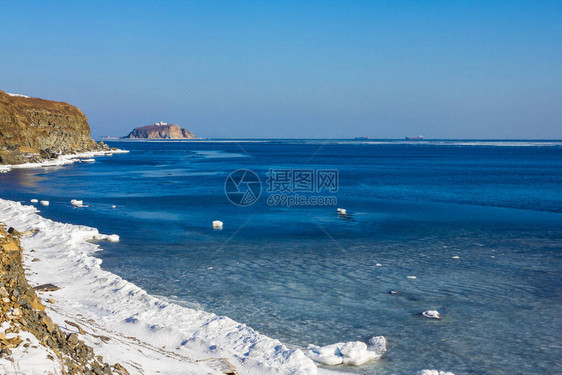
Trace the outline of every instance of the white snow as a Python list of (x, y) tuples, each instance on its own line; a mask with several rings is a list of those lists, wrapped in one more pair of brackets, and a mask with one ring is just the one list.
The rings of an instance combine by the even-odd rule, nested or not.
[(0, 173), (9, 171), (13, 169), (25, 169), (32, 168), (51, 167), (55, 167), (70, 164), (81, 161), (80, 158), (90, 158), (102, 156), (106, 156), (110, 154), (121, 153), (128, 153), (128, 150), (113, 150), (109, 151), (98, 151), (86, 152), (74, 154), (67, 154), (58, 156), (58, 158), (37, 163), (28, 163), (13, 165), (0, 165)]
[(427, 310), (422, 313), (422, 317), (423, 316), (430, 319), (441, 319), (440, 313), (436, 310)]
[[(24, 250), (25, 265), (29, 268), (27, 277), (32, 285), (52, 283), (62, 288), (56, 291), (39, 293), (42, 299), (53, 298), (55, 303), (47, 303), (47, 313), (60, 326), (75, 331), (63, 321), (70, 320), (80, 325), (88, 333), (78, 335), (109, 363), (120, 362), (132, 374), (217, 374), (222, 373), (208, 361), (198, 361), (210, 358), (227, 358), (243, 374), (253, 375), (264, 374), (281, 374), (302, 375), (327, 374), (326, 370), (320, 369), (298, 348), (290, 349), (279, 341), (260, 334), (249, 327), (229, 318), (198, 310), (183, 307), (150, 295), (135, 285), (115, 275), (100, 268), (101, 260), (92, 255), (101, 248), (88, 240), (101, 238), (96, 228), (55, 222), (39, 216), (35, 207), (0, 199), (0, 217), (9, 225), (20, 231), (40, 229), (35, 235), (21, 239)], [(376, 352), (368, 351), (365, 343), (342, 343), (339, 350), (347, 354), (344, 359), (351, 365), (381, 356)], [(20, 361), (21, 373), (32, 373), (42, 367), (34, 367), (26, 361)], [(105, 342), (95, 335), (108, 337), (110, 341)], [(40, 257), (43, 262), (32, 262), (33, 257)], [(37, 252), (30, 253), (31, 248)]]
[(305, 353), (309, 358), (318, 363), (325, 365), (337, 365), (341, 364), (357, 366), (373, 360), (378, 359), (386, 352), (386, 341), (384, 337), (378, 336), (369, 340), (370, 346), (360, 341), (344, 342), (318, 347), (320, 346), (310, 345)]
[(20, 94), (10, 93), (5, 93), (11, 96), (16, 97), (30, 98), (32, 97)]
[[(36, 337), (32, 334), (26, 331), (21, 330), (17, 333), (7, 333), (5, 338), (12, 338), (18, 336), (24, 341), (17, 347), (11, 349), (13, 362), (3, 358), (0, 359), (0, 373), (8, 375), (37, 374), (58, 374), (61, 367), (60, 361), (52, 350), (40, 344)], [(11, 327), (9, 322), (3, 322), (0, 328), (0, 333)], [(50, 355), (52, 359), (47, 358)], [(23, 346), (28, 344), (28, 347)]]

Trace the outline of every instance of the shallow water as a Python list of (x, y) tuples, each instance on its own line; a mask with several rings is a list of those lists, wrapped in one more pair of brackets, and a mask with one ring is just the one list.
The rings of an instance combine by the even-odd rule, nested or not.
[[(44, 216), (60, 221), (92, 226), (121, 236), (121, 243), (103, 245), (103, 267), (155, 294), (164, 296), (182, 304), (226, 315), (293, 346), (365, 339), (377, 335), (386, 335), (390, 348), (385, 359), (354, 369), (365, 374), (410, 374), (427, 367), (467, 374), (561, 373), (562, 303), (562, 146), (523, 143), (515, 147), (481, 146), (477, 142), (458, 144), (345, 142), (325, 145), (312, 160), (308, 158), (319, 149), (319, 142), (301, 141), (269, 142), (120, 142), (116, 145), (132, 152), (98, 159), (96, 163), (30, 170), (17, 170), (0, 175), (0, 197), (13, 200), (48, 199), (52, 205), (40, 208)], [(338, 207), (346, 208), (350, 216), (337, 217), (334, 206), (268, 207), (264, 190), (259, 201), (248, 207), (233, 206), (224, 195), (224, 181), (230, 172), (242, 168), (254, 170), (264, 182), (269, 168), (337, 169), (339, 173)], [(421, 311), (438, 309), (444, 318), (438, 321), (423, 319)], [(210, 223), (217, 218), (225, 222), (223, 231), (212, 230)], [(88, 208), (71, 207), (70, 199), (83, 199)]]

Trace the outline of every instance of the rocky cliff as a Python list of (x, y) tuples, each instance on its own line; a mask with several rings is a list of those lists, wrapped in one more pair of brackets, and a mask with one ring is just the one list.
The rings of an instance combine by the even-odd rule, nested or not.
[(0, 90), (0, 164), (16, 164), (39, 161), (49, 158), (53, 158), (61, 154), (108, 149), (107, 145), (99, 144), (92, 140), (90, 129), (86, 116), (76, 107), (66, 103), (11, 94)]
[(195, 137), (189, 130), (181, 128), (176, 124), (171, 124), (167, 125), (150, 125), (142, 127), (136, 128), (126, 136), (122, 138), (137, 139), (194, 139)]

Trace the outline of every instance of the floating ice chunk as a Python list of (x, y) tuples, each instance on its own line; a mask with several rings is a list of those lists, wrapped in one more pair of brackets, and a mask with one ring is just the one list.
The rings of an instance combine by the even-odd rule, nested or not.
[(381, 267), (383, 265), (379, 263), (376, 263), (377, 268), (378, 267)]
[(343, 364), (357, 366), (375, 359), (379, 359), (383, 355), (386, 350), (386, 340), (381, 336), (376, 338), (372, 338), (373, 342), (372, 350), (369, 350), (367, 344), (359, 341), (355, 341), (343, 343), (338, 343), (320, 347), (312, 345), (305, 351), (305, 355), (314, 361), (326, 365), (336, 365)]
[(456, 259), (460, 259), (460, 257), (458, 256), (454, 256), (451, 258)]
[(407, 276), (408, 279), (415, 279), (418, 277), (414, 276)]
[(33, 203), (38, 203), (38, 199), (31, 199), (30, 202)]
[(425, 369), (420, 371), (419, 372), (418, 370), (417, 375), (455, 375), (454, 373), (450, 372), (441, 371), (435, 370), (431, 370)]
[(94, 163), (95, 161), (95, 159), (91, 158), (87, 159), (80, 159), (80, 162)]
[(343, 363), (343, 357), (339, 351), (338, 344), (334, 344), (321, 347), (310, 345), (308, 349), (305, 351), (305, 355), (309, 358), (318, 363), (326, 365), (337, 365)]
[(112, 208), (116, 208), (116, 205), (112, 205)]
[(96, 240), (105, 240), (111, 242), (119, 242), (120, 240), (120, 239), (119, 235), (115, 234), (109, 235), (101, 234), (97, 234), (92, 237)]
[(108, 235), (107, 237), (107, 241), (112, 242), (119, 242), (120, 240), (120, 239), (119, 235), (115, 234), (111, 234), (113, 235)]
[(216, 220), (212, 222), (212, 227), (216, 229), (222, 229), (223, 227), (223, 222), (218, 220)]
[(79, 207), (83, 207), (83, 201), (81, 200), (77, 200), (73, 199), (72, 201), (71, 199), (71, 204), (74, 206)]
[(346, 215), (347, 214), (346, 209), (341, 208), (337, 208), (337, 213), (342, 215)]
[(427, 318), (434, 319), (441, 319), (440, 313), (436, 310), (430, 310), (422, 312), (422, 316), (423, 316)]
[(49, 201), (45, 200), (41, 200), (40, 203), (40, 204), (44, 206), (49, 206), (50, 202), (49, 204)]

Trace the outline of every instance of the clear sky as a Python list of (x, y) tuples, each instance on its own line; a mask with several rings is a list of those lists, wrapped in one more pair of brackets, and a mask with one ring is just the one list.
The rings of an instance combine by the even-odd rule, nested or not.
[[(421, 134), (429, 138), (562, 138), (562, 1), (470, 1), (224, 1), (48, 2), (4, 1), (0, 9), (0, 90), (68, 102), (79, 107), (88, 117), (94, 136), (127, 134), (132, 128), (161, 120), (187, 127), (200, 137), (241, 138), (345, 138), (367, 135), (371, 138), (398, 138)], [(159, 63), (205, 110), (200, 108), (158, 67)], [(361, 106), (378, 89), (378, 95)]]

